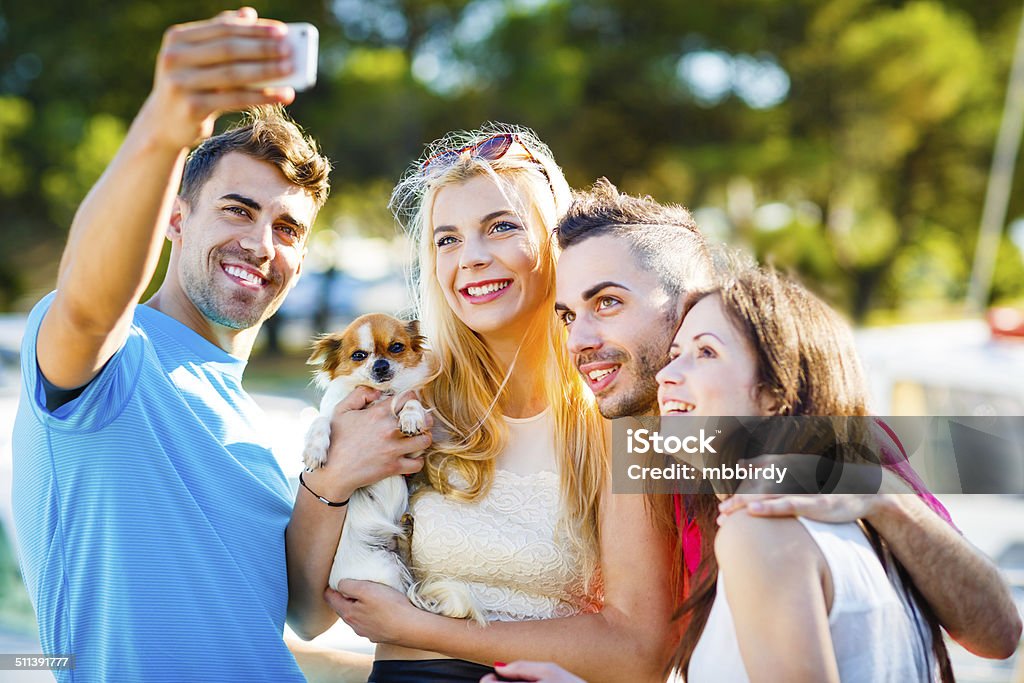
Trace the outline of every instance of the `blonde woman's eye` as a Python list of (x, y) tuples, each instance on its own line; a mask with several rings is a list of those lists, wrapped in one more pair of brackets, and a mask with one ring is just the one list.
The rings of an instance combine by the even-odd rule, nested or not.
[(456, 242), (456, 238), (453, 236), (444, 236), (437, 240), (436, 245), (439, 248), (453, 244)]
[(576, 314), (571, 311), (564, 311), (560, 316), (562, 323), (567, 326), (575, 320)]
[(518, 225), (508, 222), (503, 222), (498, 223), (493, 226), (492, 230), (493, 232), (502, 233), (520, 229)]
[(713, 358), (718, 357), (714, 350), (707, 346), (703, 346), (699, 347), (697, 352), (698, 358)]

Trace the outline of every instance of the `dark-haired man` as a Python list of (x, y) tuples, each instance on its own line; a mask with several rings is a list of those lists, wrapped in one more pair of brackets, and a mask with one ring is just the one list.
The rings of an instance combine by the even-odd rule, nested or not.
[[(259, 88), (251, 84), (286, 74), (291, 68), (283, 23), (258, 19), (254, 10), (244, 9), (166, 31), (152, 90), (113, 161), (78, 209), (61, 263), (57, 286), (30, 314), (23, 346), (23, 389), (14, 434), (13, 505), (25, 579), (36, 608), (44, 653), (75, 656), (74, 671), (55, 671), (60, 680), (114, 681), (305, 680), (281, 637), (288, 599), (284, 539), (292, 503), (291, 490), (268, 446), (261, 413), (240, 385), (241, 375), (261, 324), (275, 312), (300, 275), (309, 231), (327, 195), (329, 163), (278, 106), (295, 97), (291, 89)], [(143, 305), (136, 304), (153, 275), (165, 236), (172, 243), (167, 275), (155, 296)], [(232, 131), (209, 138), (218, 112), (263, 106)], [(398, 438), (381, 440), (380, 457), (423, 447)], [(208, 138), (185, 162), (190, 145)]]
[(706, 242), (687, 208), (619, 193), (606, 179), (600, 179), (589, 192), (578, 193), (555, 233), (562, 252), (558, 261), (556, 312), (569, 330), (568, 347), (573, 361), (594, 393), (603, 417), (610, 418), (658, 414), (656, 373), (668, 362), (669, 347), (678, 325), (685, 291), (699, 290), (711, 283), (711, 260)]
[[(589, 191), (579, 193), (555, 232), (562, 251), (557, 268), (555, 310), (568, 328), (568, 349), (573, 361), (593, 391), (602, 414), (607, 418), (658, 414), (656, 372), (667, 363), (670, 342), (678, 327), (685, 292), (699, 290), (712, 282), (712, 262), (704, 239), (686, 208), (622, 194), (604, 178)], [(996, 567), (929, 508), (917, 495), (870, 495), (791, 496), (761, 501), (759, 514), (803, 515), (828, 522), (868, 519), (890, 544), (947, 631), (966, 648), (981, 656), (1003, 658), (1011, 656), (1021, 635), (1021, 621), (1007, 587)], [(727, 514), (742, 506), (749, 497), (735, 496), (725, 504)]]

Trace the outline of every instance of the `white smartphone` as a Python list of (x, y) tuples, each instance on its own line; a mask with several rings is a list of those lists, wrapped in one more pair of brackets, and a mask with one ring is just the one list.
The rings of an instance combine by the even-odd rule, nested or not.
[(288, 29), (286, 39), (291, 48), (291, 54), (294, 65), (293, 71), (285, 77), (253, 83), (255, 87), (291, 87), (297, 91), (307, 90), (315, 85), (317, 74), (318, 46), (318, 29), (310, 23), (286, 23)]

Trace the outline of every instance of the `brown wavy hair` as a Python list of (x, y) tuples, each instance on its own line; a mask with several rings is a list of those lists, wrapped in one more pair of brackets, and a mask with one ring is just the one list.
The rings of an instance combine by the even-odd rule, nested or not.
[[(700, 301), (710, 296), (717, 297), (728, 319), (755, 352), (757, 367), (756, 391), (767, 398), (773, 415), (867, 416), (867, 388), (849, 326), (834, 310), (799, 284), (770, 269), (730, 262), (731, 273), (714, 289), (689, 295), (683, 307), (683, 318)], [(706, 624), (717, 590), (718, 567), (714, 552), (719, 500), (714, 494), (683, 495), (682, 508), (686, 520), (677, 520), (667, 501), (657, 501), (654, 506), (661, 526), (676, 526), (677, 595), (682, 601), (675, 615), (684, 625), (683, 635), (669, 668), (685, 676), (697, 643)], [(954, 681), (949, 658), (937, 619), (901, 564), (885, 548), (885, 540), (866, 522), (863, 529), (884, 566), (892, 562), (905, 590), (913, 597), (931, 633), (933, 651), (943, 683)], [(682, 524), (695, 523), (701, 534), (701, 563), (692, 577), (686, 576), (682, 563)], [(860, 461), (858, 449), (842, 449), (833, 456), (853, 462)], [(861, 432), (852, 436), (852, 443), (868, 443), (871, 437)], [(850, 430), (862, 430), (863, 421), (847, 421)], [(684, 588), (689, 588), (689, 596), (683, 597)]]
[(304, 133), (301, 127), (291, 119), (281, 105), (267, 105), (248, 109), (238, 123), (222, 133), (207, 139), (189, 154), (185, 166), (179, 196), (193, 204), (203, 185), (212, 175), (218, 161), (225, 155), (232, 152), (242, 153), (254, 159), (267, 162), (277, 167), (289, 182), (304, 189), (314, 201), (317, 211), (323, 206), (329, 193), (329, 176), (331, 165), (328, 159), (320, 153), (316, 141)]

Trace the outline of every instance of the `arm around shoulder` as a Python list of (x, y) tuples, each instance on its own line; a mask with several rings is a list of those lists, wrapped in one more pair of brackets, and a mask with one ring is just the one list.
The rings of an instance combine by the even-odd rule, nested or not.
[(1021, 638), (1022, 622), (1008, 585), (995, 565), (914, 494), (894, 494), (879, 497), (867, 518), (889, 544), (893, 553), (906, 569), (915, 585), (932, 608), (940, 623), (955, 641), (978, 656), (1001, 659), (1012, 656)]

